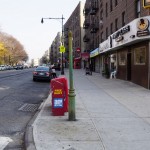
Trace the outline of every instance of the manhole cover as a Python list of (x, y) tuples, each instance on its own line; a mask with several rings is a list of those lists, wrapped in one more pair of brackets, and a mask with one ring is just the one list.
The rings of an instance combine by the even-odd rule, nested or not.
[(18, 109), (19, 110), (24, 111), (33, 112), (37, 110), (39, 106), (39, 104), (31, 104), (25, 103), (23, 106)]

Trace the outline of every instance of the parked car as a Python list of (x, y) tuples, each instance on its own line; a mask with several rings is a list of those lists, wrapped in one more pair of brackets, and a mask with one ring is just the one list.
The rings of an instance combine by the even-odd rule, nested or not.
[(7, 65), (8, 70), (12, 70), (14, 68), (10, 65)]
[(14, 68), (14, 69), (19, 70), (19, 69), (23, 69), (23, 65), (16, 65)]
[(1, 71), (5, 70), (6, 70), (6, 69), (5, 65), (0, 65), (0, 70), (3, 70)]
[(2, 70), (2, 66), (0, 64), (0, 72)]
[(46, 80), (50, 81), (52, 77), (51, 74), (51, 69), (47, 66), (39, 66), (36, 68), (35, 69), (33, 73), (33, 81), (40, 80)]

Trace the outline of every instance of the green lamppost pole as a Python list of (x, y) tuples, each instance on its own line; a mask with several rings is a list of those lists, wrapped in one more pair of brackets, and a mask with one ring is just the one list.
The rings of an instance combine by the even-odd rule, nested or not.
[(73, 53), (72, 46), (72, 38), (73, 40), (72, 36), (72, 32), (70, 30), (68, 35), (69, 39), (69, 84), (70, 82), (69, 91), (69, 96), (68, 94), (69, 98), (69, 121), (74, 121), (76, 120), (75, 111), (75, 95), (76, 97), (75, 92), (73, 81), (73, 56), (72, 51)]

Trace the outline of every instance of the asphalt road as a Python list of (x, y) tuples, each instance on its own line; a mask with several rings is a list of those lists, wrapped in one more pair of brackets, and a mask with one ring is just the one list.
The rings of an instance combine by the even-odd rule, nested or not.
[(43, 101), (47, 98), (50, 88), (50, 83), (41, 81), (35, 82), (32, 81), (32, 73), (33, 69), (25, 69), (23, 70), (16, 70), (4, 71), (0, 71), (0, 150), (4, 149), (5, 150), (24, 150), (24, 136), (26, 127), (28, 123), (32, 118), (37, 111), (38, 108)]

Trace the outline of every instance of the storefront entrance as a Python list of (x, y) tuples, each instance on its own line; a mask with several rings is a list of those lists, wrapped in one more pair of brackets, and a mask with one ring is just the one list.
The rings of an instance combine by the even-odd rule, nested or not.
[(127, 80), (130, 81), (131, 81), (131, 52), (129, 53), (127, 53)]

